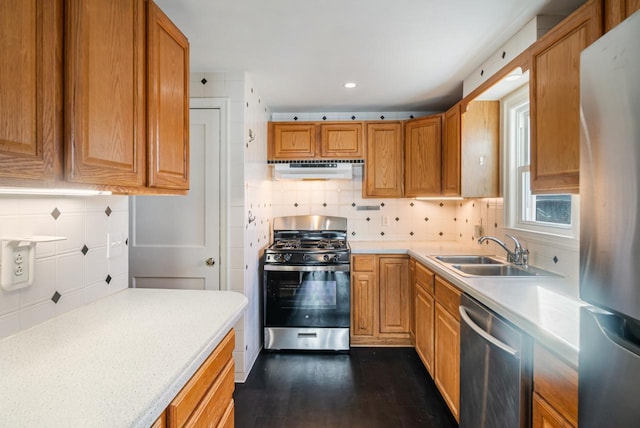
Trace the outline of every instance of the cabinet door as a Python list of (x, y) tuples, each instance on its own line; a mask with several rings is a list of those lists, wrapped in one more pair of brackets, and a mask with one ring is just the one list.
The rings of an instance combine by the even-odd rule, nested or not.
[(587, 3), (538, 41), (534, 46), (531, 53), (530, 104), (531, 127), (530, 156), (531, 191), (535, 193), (577, 193), (579, 189), (580, 91), (580, 54), (582, 50), (602, 35), (602, 2), (598, 0)]
[(435, 347), (434, 334), (435, 304), (434, 298), (422, 287), (418, 285), (415, 305), (416, 331), (415, 346), (416, 350), (427, 370), (433, 377), (434, 373), (434, 351)]
[(364, 154), (363, 139), (363, 127), (362, 123), (346, 123), (342, 124), (320, 124), (320, 157), (325, 158), (354, 159), (358, 159), (362, 158)]
[(636, 11), (640, 9), (640, 0), (605, 0), (604, 9), (605, 7), (604, 18), (605, 26), (604, 30), (606, 33)]
[(145, 17), (144, 0), (95, 0), (91, 1), (69, 0), (66, 4), (66, 65), (65, 146), (66, 150), (65, 175), (67, 181), (96, 184), (131, 186), (139, 187), (145, 184), (145, 155), (146, 133), (145, 106), (145, 63), (144, 59), (145, 37)]
[(188, 40), (160, 9), (150, 0), (147, 9), (148, 53), (147, 79), (148, 115), (148, 186), (153, 187), (188, 190), (189, 186), (189, 49)]
[(56, 146), (61, 142), (61, 138), (62, 66), (60, 59), (62, 48), (62, 2), (58, 0), (8, 0), (0, 2), (0, 177), (4, 184), (4, 177), (54, 180), (56, 165)]
[(441, 115), (407, 121), (405, 125), (405, 176), (404, 180), (405, 188), (404, 195), (408, 197), (441, 195), (441, 151), (442, 145), (441, 122)]
[(316, 124), (302, 123), (297, 124), (285, 123), (270, 123), (271, 131), (270, 130), (269, 159), (280, 160), (296, 160), (316, 157)]
[(379, 257), (379, 292), (380, 322), (379, 329), (380, 333), (409, 333), (409, 299), (410, 291), (408, 275), (408, 264), (409, 262), (407, 257)]
[(351, 287), (352, 291), (351, 318), (351, 336), (374, 336), (374, 330), (375, 286), (375, 273), (355, 272), (352, 275), (352, 282)]
[(574, 426), (565, 419), (548, 403), (538, 394), (534, 392), (533, 397), (532, 428), (574, 428)]
[(367, 124), (367, 144), (365, 168), (365, 184), (363, 188), (363, 197), (402, 197), (403, 189), (402, 124), (398, 123), (379, 123)]
[(461, 171), (461, 195), (465, 197), (496, 197), (500, 195), (499, 181), (500, 101), (472, 101), (467, 106), (467, 110), (462, 114), (461, 121), (462, 132), (461, 137), (462, 148)]
[(409, 307), (410, 311), (410, 320), (409, 331), (411, 340), (413, 345), (415, 346), (415, 337), (416, 315), (416, 310), (417, 288), (416, 277), (415, 273), (416, 269), (416, 262), (414, 258), (410, 258), (409, 263), (409, 273), (410, 295), (410, 303)]
[(461, 193), (461, 117), (460, 104), (456, 104), (449, 110), (445, 113), (444, 120), (443, 156), (442, 165), (443, 163), (442, 181), (442, 194), (446, 196), (459, 196)]
[(460, 323), (442, 306), (436, 302), (435, 309), (435, 382), (454, 416), (458, 421), (459, 415), (460, 377)]

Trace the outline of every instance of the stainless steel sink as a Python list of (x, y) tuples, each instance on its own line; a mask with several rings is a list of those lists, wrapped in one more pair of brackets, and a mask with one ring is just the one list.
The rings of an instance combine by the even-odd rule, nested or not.
[(443, 263), (454, 264), (485, 265), (489, 265), (504, 264), (504, 262), (493, 258), (488, 256), (468, 255), (453, 255), (449, 256), (435, 256), (435, 258)]
[(512, 276), (555, 276), (555, 274), (529, 266), (518, 266), (510, 264), (492, 265), (480, 265), (458, 264), (453, 264), (452, 267), (467, 276), (493, 276), (497, 277)]

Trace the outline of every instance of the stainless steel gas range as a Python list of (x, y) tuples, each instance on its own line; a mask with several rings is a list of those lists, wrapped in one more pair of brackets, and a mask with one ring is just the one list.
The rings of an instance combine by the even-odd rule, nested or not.
[(341, 217), (319, 216), (276, 217), (273, 222), (273, 243), (264, 253), (264, 348), (270, 350), (349, 350), (350, 301), (350, 251), (347, 239), (347, 219)]

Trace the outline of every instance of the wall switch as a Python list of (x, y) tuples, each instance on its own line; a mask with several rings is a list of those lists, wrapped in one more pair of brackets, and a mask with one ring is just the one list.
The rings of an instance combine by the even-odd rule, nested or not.
[(383, 215), (382, 218), (382, 226), (389, 226), (389, 216), (385, 215)]
[(107, 236), (107, 258), (109, 259), (123, 255), (124, 239), (122, 231), (117, 233), (109, 234)]

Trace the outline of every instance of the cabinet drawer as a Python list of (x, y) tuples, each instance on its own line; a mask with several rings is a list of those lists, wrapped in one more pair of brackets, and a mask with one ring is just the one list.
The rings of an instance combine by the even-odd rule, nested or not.
[(202, 401), (184, 426), (199, 428), (199, 427), (216, 426), (222, 421), (224, 415), (233, 399), (232, 397), (235, 385), (234, 380), (234, 363), (233, 359), (229, 359), (222, 373), (206, 394)]
[(426, 291), (433, 295), (434, 293), (434, 277), (435, 277), (434, 273), (429, 270), (425, 267), (419, 263), (416, 263), (415, 276), (417, 283)]
[(235, 401), (231, 400), (228, 406), (217, 427), (220, 428), (233, 428), (235, 424), (234, 415), (235, 413), (234, 402)]
[[(168, 414), (167, 422), (169, 427), (182, 427), (191, 417), (192, 413), (197, 410), (200, 403), (204, 401), (213, 388), (213, 384), (218, 383), (221, 374), (229, 364), (233, 365), (232, 354), (235, 344), (235, 335), (232, 329), (221, 342), (216, 349), (202, 365), (167, 408)], [(233, 371), (231, 371), (231, 391), (233, 391)]]
[(352, 261), (352, 270), (356, 272), (373, 272), (375, 269), (375, 255), (368, 255), (366, 256), (353, 256)]
[(574, 426), (578, 426), (578, 375), (577, 371), (543, 347), (535, 343), (534, 350), (534, 390)]
[(459, 320), (459, 309), (461, 292), (456, 288), (441, 278), (437, 276), (435, 278), (435, 293), (436, 299), (450, 314), (454, 316), (456, 320)]

